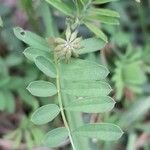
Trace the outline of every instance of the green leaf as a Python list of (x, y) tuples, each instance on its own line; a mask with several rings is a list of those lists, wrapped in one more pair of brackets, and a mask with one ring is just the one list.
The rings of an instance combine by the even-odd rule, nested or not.
[(7, 106), (6, 104), (6, 108), (5, 108), (8, 113), (14, 113), (15, 111), (16, 106), (15, 101), (15, 99), (13, 95), (10, 91), (6, 91), (5, 93), (4, 91), (4, 94)]
[(11, 76), (10, 80), (9, 81), (6, 86), (6, 89), (9, 90), (15, 91), (19, 89), (17, 88), (24, 87), (25, 84), (23, 78), (22, 78), (18, 76)]
[(113, 124), (107, 123), (98, 123), (96, 124), (88, 124), (80, 127), (73, 131), (73, 135), (74, 134), (78, 136), (82, 136), (92, 138), (96, 138), (101, 140), (112, 141), (117, 140), (121, 137), (123, 133), (121, 129), (119, 129), (121, 128)]
[[(0, 74), (1, 74), (0, 78), (2, 78), (3, 74), (5, 79), (7, 77), (9, 73), (8, 74), (8, 69), (5, 63), (4, 58), (3, 60), (0, 56), (0, 66), (1, 70), (0, 68)], [(1, 81), (3, 83), (2, 79), (0, 79), (0, 83)], [(9, 78), (9, 77), (8, 76), (8, 78)]]
[(50, 55), (48, 52), (40, 50), (36, 48), (30, 47), (29, 47), (25, 49), (23, 53), (25, 56), (25, 57), (29, 59), (29, 60), (34, 62), (36, 57), (39, 56), (43, 56), (47, 58), (49, 58), (49, 54)]
[(124, 66), (123, 71), (123, 77), (126, 83), (133, 84), (139, 84), (139, 85), (144, 83), (145, 81), (146, 83), (146, 77), (142, 69), (141, 69), (139, 64), (133, 63), (132, 64), (128, 64)]
[(19, 130), (15, 129), (17, 130), (12, 131), (8, 133), (3, 136), (4, 139), (11, 140), (15, 137), (16, 137), (16, 135), (21, 131)]
[(36, 144), (37, 145), (41, 145), (43, 137), (44, 137), (44, 131), (39, 128), (33, 128), (31, 132), (32, 132), (33, 137), (34, 141)]
[(87, 27), (88, 28), (99, 38), (100, 38), (105, 42), (107, 43), (108, 41), (107, 36), (95, 25), (90, 22), (84, 22), (84, 23)]
[(117, 0), (94, 0), (94, 2), (92, 3), (97, 4), (104, 4), (105, 3), (119, 1)]
[(122, 70), (123, 64), (118, 61), (115, 62), (117, 63), (115, 63), (117, 67), (115, 68), (113, 78), (112, 76), (112, 80), (115, 84), (116, 92), (116, 98), (117, 100), (121, 100), (122, 97), (124, 92), (124, 83), (122, 74)]
[(34, 143), (33, 142), (35, 141), (32, 140), (32, 136), (30, 132), (31, 131), (25, 131), (25, 137), (27, 148), (29, 150), (33, 150)]
[(76, 10), (76, 12), (77, 10), (80, 14), (84, 8), (83, 8), (85, 5), (83, 1), (84, 0), (73, 0)]
[[(9, 84), (10, 81), (10, 77), (9, 76), (6, 76), (4, 75), (4, 76), (1, 75), (0, 77), (0, 89), (1, 87), (7, 87), (8, 84)], [(5, 77), (4, 76), (5, 76)]]
[(54, 104), (47, 104), (49, 105), (45, 105), (39, 108), (32, 114), (31, 119), (32, 122), (37, 125), (42, 125), (47, 123), (51, 121), (59, 114), (60, 110), (58, 106)]
[(52, 14), (52, 10), (50, 9), (49, 5), (46, 1), (42, 1), (39, 6), (40, 15), (42, 19), (44, 27), (44, 29), (46, 37), (53, 37), (57, 35), (56, 27), (54, 22), (54, 18)]
[[(84, 5), (84, 0), (79, 0), (82, 5)], [(72, 0), (74, 1), (76, 0)]]
[(35, 58), (35, 63), (38, 68), (46, 75), (52, 78), (56, 78), (56, 69), (54, 65), (51, 61), (46, 58), (42, 56), (39, 56)]
[(79, 49), (78, 52), (80, 54), (84, 54), (94, 52), (100, 50), (105, 47), (106, 43), (103, 41), (97, 38), (87, 38), (89, 39), (82, 40), (80, 44), (82, 45), (80, 46), (84, 48)]
[(1, 16), (0, 17), (0, 27), (3, 27), (3, 22)]
[(89, 1), (90, 0), (80, 0), (83, 5), (87, 4)]
[(115, 32), (115, 36), (112, 37), (112, 40), (116, 43), (118, 43), (116, 44), (120, 47), (124, 47), (123, 46), (128, 45), (128, 43), (130, 43), (132, 37), (129, 36), (129, 33), (120, 31), (119, 30), (116, 34)]
[(45, 81), (40, 80), (38, 81), (31, 82), (27, 88), (30, 93), (35, 96), (43, 97), (47, 97), (55, 95), (57, 92), (56, 86), (52, 83)]
[(26, 76), (24, 78), (24, 82), (26, 85), (35, 80), (39, 77), (39, 71), (34, 65), (30, 65), (26, 71)]
[(21, 65), (22, 61), (23, 63), (23, 59), (22, 55), (18, 55), (13, 53), (9, 55), (8, 55), (5, 60), (6, 65), (10, 67), (17, 66), (17, 65)]
[(14, 140), (14, 145), (13, 143), (12, 149), (19, 149), (19, 145), (21, 144), (22, 136), (22, 132), (20, 130), (19, 133), (18, 131)]
[(64, 3), (66, 2), (62, 2), (59, 0), (44, 0), (60, 11), (66, 15), (71, 16), (72, 15), (72, 11), (70, 7), (69, 6)]
[(57, 128), (51, 131), (46, 134), (43, 140), (44, 145), (48, 147), (54, 148), (59, 146), (66, 140), (68, 136), (68, 132), (66, 128), (64, 127), (61, 127)]
[(1, 90), (0, 93), (0, 111), (3, 111), (5, 109), (6, 105), (5, 100), (6, 100), (3, 92)]
[(135, 102), (133, 105), (131, 105), (128, 111), (124, 112), (120, 118), (119, 122), (118, 124), (122, 127), (127, 127), (134, 123), (135, 122), (140, 119), (147, 113), (150, 108), (150, 97), (146, 97), (148, 98), (141, 98), (140, 100), (136, 101)]
[(110, 111), (114, 106), (115, 105), (115, 101), (111, 98), (107, 96), (105, 97), (101, 97), (87, 98), (79, 100), (76, 100), (72, 102), (67, 106), (64, 108), (67, 110), (74, 111), (78, 111), (88, 113), (101, 113)]
[[(85, 60), (79, 59), (71, 59), (69, 63), (67, 65), (65, 64), (61, 65), (61, 75), (63, 79), (68, 80), (76, 81), (89, 80), (96, 80), (105, 79), (109, 72), (108, 69), (103, 66), (96, 63)], [(76, 72), (78, 73), (75, 73)]]
[(118, 19), (114, 18), (115, 17), (111, 17), (100, 15), (90, 15), (85, 18), (90, 21), (96, 20), (100, 22), (101, 23), (103, 23), (113, 25), (119, 25), (119, 23)]
[(23, 88), (21, 89), (20, 90), (19, 88), (18, 93), (20, 97), (23, 102), (34, 110), (38, 108), (39, 106), (39, 102), (38, 104), (37, 99), (34, 99), (36, 98), (29, 93), (28, 92), (28, 91)]
[(116, 18), (120, 17), (119, 13), (115, 11), (107, 9), (97, 8), (91, 8), (88, 10), (90, 15), (97, 15), (111, 17), (118, 17)]
[(150, 134), (150, 127), (149, 123), (145, 124), (139, 124), (135, 125), (135, 128), (142, 131)]
[(67, 85), (63, 88), (62, 86), (62, 92), (63, 92), (70, 95), (79, 96), (86, 96), (95, 97), (104, 96), (108, 95), (111, 91), (112, 90), (110, 86), (106, 82), (98, 81), (83, 81), (81, 82), (69, 82), (65, 84)]
[(14, 33), (18, 39), (22, 40), (24, 43), (28, 44), (28, 45), (33, 47), (44, 51), (49, 51), (47, 52), (51, 51), (47, 41), (41, 37), (37, 35), (36, 34), (29, 31), (23, 30), (23, 29), (19, 27), (15, 27), (17, 28), (14, 28)]
[(132, 132), (129, 133), (129, 134), (127, 146), (126, 150), (131, 150), (135, 149), (135, 144), (137, 140), (137, 136), (136, 133)]

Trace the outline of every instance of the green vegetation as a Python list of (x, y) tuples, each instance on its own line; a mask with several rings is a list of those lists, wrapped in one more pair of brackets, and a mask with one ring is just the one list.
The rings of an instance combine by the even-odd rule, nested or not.
[[(1, 2), (0, 9), (0, 33), (1, 31), (0, 53), (0, 117), (2, 117), (0, 124), (0, 149), (23, 149), (32, 150), (36, 148), (43, 149), (45, 147), (54, 149), (91, 150), (112, 150), (121, 149), (132, 150), (141, 148), (145, 150), (149, 150), (149, 116), (150, 102), (149, 78), (150, 68), (149, 27), (148, 11), (150, 6), (148, 1), (141, 1), (93, 0), (39, 0), (35, 2), (24, 0), (18, 2)], [(140, 140), (144, 137), (143, 141)]]

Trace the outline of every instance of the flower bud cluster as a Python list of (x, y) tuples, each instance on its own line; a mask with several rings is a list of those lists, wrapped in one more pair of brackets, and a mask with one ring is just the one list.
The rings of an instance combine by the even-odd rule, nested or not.
[(54, 42), (56, 46), (55, 47), (54, 51), (56, 55), (57, 59), (65, 59), (67, 61), (69, 60), (71, 56), (77, 57), (79, 56), (77, 52), (77, 50), (81, 48), (80, 43), (82, 39), (81, 37), (77, 37), (78, 32), (77, 31), (71, 32), (71, 31), (70, 27), (67, 27), (67, 29), (65, 33), (66, 39), (60, 38), (55, 38)]

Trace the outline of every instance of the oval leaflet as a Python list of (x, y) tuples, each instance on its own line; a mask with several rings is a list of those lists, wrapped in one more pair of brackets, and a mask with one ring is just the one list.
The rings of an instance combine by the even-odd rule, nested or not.
[(39, 125), (45, 124), (51, 121), (59, 114), (60, 110), (58, 106), (54, 104), (47, 104), (49, 105), (45, 105), (39, 108), (32, 114), (31, 119), (31, 120), (34, 124)]

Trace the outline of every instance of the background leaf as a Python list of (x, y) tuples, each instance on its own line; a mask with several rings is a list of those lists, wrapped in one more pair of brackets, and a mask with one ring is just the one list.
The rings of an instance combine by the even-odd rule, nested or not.
[(136, 101), (133, 105), (131, 105), (128, 111), (122, 114), (121, 119), (119, 121), (119, 125), (126, 128), (139, 119), (141, 119), (141, 118), (145, 113), (146, 115), (146, 113), (150, 108), (150, 97), (146, 97), (148, 98), (140, 98), (143, 100), (140, 100)]
[(15, 103), (16, 105), (15, 99), (13, 95), (10, 91), (6, 91), (2, 94), (4, 94), (5, 100), (6, 106), (5, 104), (6, 107), (5, 108), (8, 113), (14, 113), (16, 108), (16, 107)]
[(117, 0), (94, 0), (94, 4), (102, 4), (110, 2), (119, 1)]
[(47, 2), (60, 11), (66, 15), (71, 16), (72, 15), (72, 11), (70, 7), (69, 9), (69, 6), (59, 0), (54, 0), (56, 1), (52, 0), (46, 0), (46, 2)]
[(4, 95), (4, 94), (1, 90), (0, 93), (0, 110), (3, 111), (5, 109), (6, 105), (6, 101)]
[(3, 27), (3, 22), (1, 16), (0, 17), (0, 26)]

